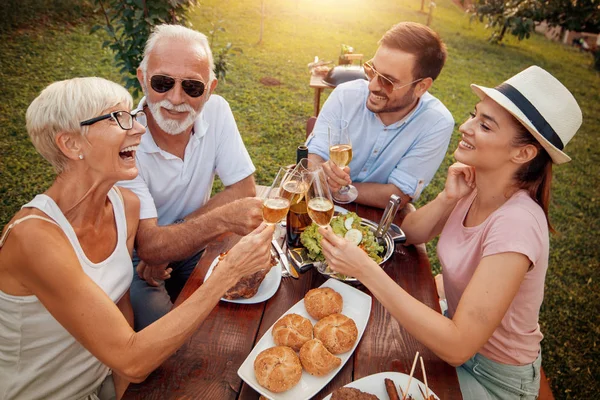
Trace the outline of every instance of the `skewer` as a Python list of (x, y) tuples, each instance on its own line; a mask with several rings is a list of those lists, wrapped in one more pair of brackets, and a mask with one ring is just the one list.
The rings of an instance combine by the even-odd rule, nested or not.
[(424, 358), (420, 357), (420, 362), (423, 375), (426, 393), (426, 399), (429, 399), (429, 392), (427, 379), (424, 364), (423, 359)]
[(409, 377), (406, 391), (403, 395), (403, 396), (402, 400), (404, 400), (406, 399), (406, 395), (408, 394), (410, 389), (410, 385), (414, 372), (417, 361), (419, 357), (419, 352), (417, 351), (414, 359)]
[(421, 385), (418, 385), (419, 390), (424, 399), (425, 400), (429, 400), (428, 396), (426, 396), (426, 395), (423, 391), (421, 387)]
[(405, 397), (405, 395), (403, 390), (400, 384), (399, 386), (400, 394), (403, 400)]

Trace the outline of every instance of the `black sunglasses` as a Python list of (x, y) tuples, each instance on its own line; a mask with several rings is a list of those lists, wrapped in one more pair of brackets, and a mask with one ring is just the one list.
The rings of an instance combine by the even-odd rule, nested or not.
[(202, 96), (204, 92), (205, 88), (205, 83), (199, 80), (187, 79), (174, 78), (169, 76), (163, 75), (155, 75), (151, 77), (150, 82), (152, 89), (159, 93), (163, 93), (167, 92), (172, 89), (177, 81), (181, 81), (182, 88), (187, 95), (194, 98)]
[[(118, 123), (119, 126), (124, 130), (129, 130), (133, 128), (133, 121), (135, 120), (141, 123), (146, 128), (146, 116), (143, 111), (139, 110), (134, 112), (120, 111), (116, 111), (87, 120), (80, 122), (80, 126), (86, 126), (91, 125), (103, 120), (111, 118)], [(138, 118), (142, 118), (142, 121), (138, 120)]]

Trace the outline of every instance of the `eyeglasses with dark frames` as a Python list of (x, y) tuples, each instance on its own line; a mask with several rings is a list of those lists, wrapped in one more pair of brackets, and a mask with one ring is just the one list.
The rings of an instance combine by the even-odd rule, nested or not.
[[(105, 120), (111, 118), (124, 130), (129, 130), (133, 128), (133, 120), (137, 121), (145, 127), (147, 126), (145, 113), (141, 110), (133, 112), (121, 111), (116, 111), (80, 122), (80, 126), (88, 126), (100, 121)], [(140, 116), (142, 119), (140, 122)]]
[(420, 78), (411, 82), (398, 86), (391, 80), (377, 71), (372, 64), (372, 59), (364, 63), (363, 67), (369, 81), (376, 77), (378, 78), (378, 83), (388, 94), (395, 90), (399, 90), (405, 87), (418, 82), (425, 78)]
[(202, 96), (205, 90), (205, 83), (199, 80), (175, 78), (165, 75), (155, 75), (150, 78), (150, 85), (152, 89), (159, 93), (165, 93), (172, 89), (177, 81), (180, 81), (184, 92), (191, 97), (196, 98)]

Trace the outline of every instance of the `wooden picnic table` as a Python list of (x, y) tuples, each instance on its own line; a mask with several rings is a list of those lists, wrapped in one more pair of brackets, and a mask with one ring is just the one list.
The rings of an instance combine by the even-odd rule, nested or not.
[[(298, 279), (284, 278), (276, 294), (266, 302), (254, 304), (219, 303), (192, 337), (141, 384), (131, 384), (125, 394), (124, 399), (258, 399), (259, 394), (237, 376), (237, 370), (261, 337), (286, 311), (303, 298), (307, 291), (321, 285), (327, 279), (312, 268)], [(331, 381), (313, 399), (321, 399), (336, 389), (358, 379), (380, 372), (391, 371), (409, 373), (415, 353), (419, 351), (424, 358), (429, 386), (442, 399), (462, 399), (455, 368), (440, 359), (406, 332), (374, 297), (370, 318), (361, 340), (353, 354), (345, 365)], [(412, 295), (433, 309), (440, 311), (437, 293), (424, 245), (414, 246), (397, 245), (394, 254), (385, 264), (385, 270), (395, 281)], [(220, 253), (229, 249), (240, 239), (235, 234), (225, 234), (209, 245), (176, 301), (175, 307), (186, 299), (200, 286), (211, 263)], [(382, 214), (381, 209), (352, 204), (343, 206), (367, 219), (378, 222)], [(399, 225), (410, 208), (415, 209), (410, 205), (397, 214), (395, 222)], [(366, 293), (371, 294), (365, 287), (358, 287)], [(415, 372), (415, 376), (422, 380), (420, 372)]]

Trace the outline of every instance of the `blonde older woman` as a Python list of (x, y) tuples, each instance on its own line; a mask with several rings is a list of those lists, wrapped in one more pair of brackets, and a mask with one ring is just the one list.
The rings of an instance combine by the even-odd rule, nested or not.
[(32, 103), (27, 112), (27, 129), (34, 146), (55, 168), (57, 176), (51, 187), (22, 208), (5, 228), (0, 240), (0, 399), (91, 399), (120, 397), (129, 381), (141, 381), (180, 346), (195, 331), (219, 300), (223, 293), (242, 276), (262, 268), (270, 259), (269, 247), (272, 229), (262, 226), (240, 241), (223, 261), (226, 267), (215, 270), (217, 277), (208, 281), (178, 308), (137, 334), (132, 328), (132, 315), (128, 292), (132, 277), (131, 253), (139, 218), (139, 199), (129, 191), (113, 187), (117, 181), (134, 178), (137, 174), (135, 152), (145, 128), (137, 120), (142, 112), (131, 113), (132, 99), (125, 89), (115, 83), (99, 78), (78, 78), (50, 84)]
[(383, 270), (359, 249), (323, 229), (323, 251), (332, 269), (358, 278), (411, 334), (445, 361), (456, 366), (464, 399), (536, 399), (539, 392), (542, 336), (538, 322), (549, 255), (548, 214), (552, 165), (571, 161), (562, 150), (582, 124), (582, 115), (575, 98), (557, 79), (541, 68), (532, 66), (493, 89), (472, 84), (472, 89), (480, 98), (470, 118), (460, 126), (461, 139), (454, 155), (459, 162), (450, 167), (444, 190), (433, 201), (406, 217), (402, 227), (410, 243), (422, 243), (441, 235), (436, 249), (443, 268), (443, 282), (448, 304), (448, 318), (435, 312), (412, 297), (388, 277)]

